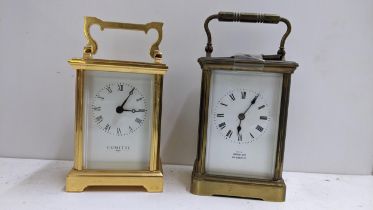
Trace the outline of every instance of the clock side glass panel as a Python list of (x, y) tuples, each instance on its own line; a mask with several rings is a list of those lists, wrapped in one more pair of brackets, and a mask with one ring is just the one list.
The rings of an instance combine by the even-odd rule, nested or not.
[(275, 161), (277, 142), (279, 116), (281, 100), (282, 80), (282, 74), (278, 73), (268, 73), (236, 71), (212, 70), (208, 115), (206, 159), (205, 168), (207, 174), (231, 176), (250, 178), (270, 179), (274, 176)]
[(154, 76), (145, 74), (92, 71), (85, 71), (84, 80), (84, 121), (83, 119), (84, 159), (83, 163), (85, 169), (122, 170), (149, 170), (151, 140), (152, 116), (154, 84)]

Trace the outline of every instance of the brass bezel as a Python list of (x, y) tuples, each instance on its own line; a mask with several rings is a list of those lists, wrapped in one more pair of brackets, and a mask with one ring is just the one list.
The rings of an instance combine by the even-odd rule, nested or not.
[[(198, 142), (197, 157), (193, 168), (191, 190), (192, 194), (205, 195), (216, 195), (233, 196), (260, 199), (270, 201), (285, 201), (286, 186), (282, 178), (283, 161), (286, 130), (287, 115), (291, 77), (298, 64), (294, 62), (278, 61), (272, 61), (256, 62), (243, 60), (237, 65), (238, 61), (233, 58), (219, 58), (203, 57), (198, 60), (202, 69), (202, 78), (200, 102)], [(207, 174), (205, 170), (206, 146), (207, 142), (207, 131), (209, 103), (211, 75), (213, 70), (240, 71), (249, 71), (262, 72), (281, 73), (283, 77), (279, 123), (274, 173), (274, 177), (270, 180), (215, 175)]]
[[(74, 166), (67, 176), (66, 181), (66, 191), (71, 192), (80, 192), (89, 186), (142, 186), (149, 192), (163, 192), (163, 172), (159, 153), (160, 149), (161, 116), (162, 106), (163, 76), (166, 72), (168, 68), (165, 64), (162, 64), (162, 55), (158, 47), (162, 38), (162, 27), (163, 23), (153, 22), (146, 24), (136, 24), (126, 23), (106, 22), (93, 17), (85, 17), (84, 32), (88, 42), (83, 51), (83, 58), (76, 58), (68, 61), (72, 67), (76, 70), (76, 87), (75, 110), (75, 139)], [(84, 76), (86, 71), (93, 71), (98, 71), (119, 72), (126, 73), (149, 74), (154, 76), (153, 110), (152, 117), (153, 117), (150, 143), (151, 145), (150, 153), (149, 170), (139, 171), (113, 170), (88, 170), (83, 168), (83, 144), (84, 138), (83, 134), (84, 104)], [(135, 30), (147, 32), (149, 29), (156, 29), (159, 35), (158, 39), (152, 46), (150, 50), (151, 57), (154, 58), (154, 63), (127, 61), (97, 59), (93, 59), (92, 56), (97, 51), (97, 44), (90, 35), (89, 29), (92, 24), (98, 24), (102, 30), (106, 28)]]

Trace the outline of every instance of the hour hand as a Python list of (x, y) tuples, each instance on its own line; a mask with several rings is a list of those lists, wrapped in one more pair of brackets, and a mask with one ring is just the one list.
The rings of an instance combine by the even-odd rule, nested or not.
[(238, 141), (241, 141), (242, 139), (242, 134), (240, 132), (242, 128), (241, 127), (241, 119), (240, 122), (237, 128), (237, 131)]
[(137, 109), (139, 110), (133, 109), (123, 109), (123, 111), (128, 112), (136, 113), (137, 112), (144, 112), (147, 110), (143, 109)]
[(251, 100), (250, 104), (246, 110), (242, 113), (243, 115), (244, 116), (251, 107), (252, 105), (256, 103), (256, 101), (259, 96), (259, 94), (258, 94)]

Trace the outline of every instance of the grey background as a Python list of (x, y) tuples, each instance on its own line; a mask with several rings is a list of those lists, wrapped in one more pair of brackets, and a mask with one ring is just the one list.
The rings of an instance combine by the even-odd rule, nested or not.
[[(173, 1), (169, 0), (147, 1), (142, 0), (132, 1), (125, 0), (119, 1), (54, 1), (40, 0), (20, 1), (0, 0), (0, 157), (60, 159), (73, 159), (74, 85), (75, 74), (66, 61), (72, 57), (80, 57), (85, 41), (83, 35), (83, 16), (95, 16), (104, 20), (141, 23), (156, 21), (164, 21), (164, 39), (161, 46), (165, 61), (170, 67), (165, 79), (164, 86), (161, 154), (164, 163), (192, 164), (196, 151), (201, 70), (195, 59), (203, 55), (206, 38), (203, 28), (203, 22), (207, 16), (222, 10), (228, 11), (277, 13), (292, 21), (293, 31), (286, 44), (287, 60), (297, 61), (300, 65), (293, 77), (289, 113), (285, 160), (285, 170), (292, 171), (356, 174), (371, 174), (373, 170), (373, 73), (371, 63), (373, 56), (373, 2), (368, 0), (354, 1), (298, 1), (294, 0), (274, 1), (265, 0), (259, 1), (246, 0), (228, 1)], [(269, 25), (234, 23), (219, 23), (215, 21), (211, 25), (216, 56), (230, 56), (238, 53), (267, 54), (276, 52), (280, 38), (285, 29), (284, 25)], [(96, 27), (91, 30), (100, 47), (96, 58), (103, 58), (151, 61), (148, 56), (148, 47), (157, 38), (154, 30), (147, 36), (139, 32), (129, 32), (109, 30), (102, 32)]]

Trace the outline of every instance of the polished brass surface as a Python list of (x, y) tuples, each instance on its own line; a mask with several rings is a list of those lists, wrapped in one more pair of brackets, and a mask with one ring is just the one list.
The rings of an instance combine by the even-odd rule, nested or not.
[(153, 118), (152, 116), (153, 121), (151, 137), (153, 139), (158, 139), (158, 141), (151, 141), (150, 162), (150, 168), (149, 166), (150, 171), (157, 171), (161, 165), (159, 164), (158, 163), (160, 147), (159, 141), (161, 136), (161, 120), (162, 106), (161, 108), (162, 101), (163, 79), (163, 75), (155, 75), (154, 90), (153, 111)]
[(213, 52), (212, 41), (211, 33), (208, 26), (209, 22), (214, 19), (218, 19), (219, 21), (228, 22), (240, 22), (261, 23), (265, 23), (276, 24), (280, 22), (286, 23), (287, 29), (281, 40), (279, 49), (276, 55), (263, 55), (263, 59), (283, 60), (286, 53), (285, 50), (285, 42), (291, 31), (291, 25), (289, 21), (285, 18), (281, 17), (277, 15), (270, 14), (250, 13), (244, 13), (222, 12), (217, 13), (219, 14), (210, 15), (206, 20), (204, 24), (205, 31), (208, 39), (205, 49), (206, 53), (206, 57), (211, 57), (211, 53)]
[[(85, 17), (84, 32), (88, 41), (83, 53), (83, 58), (75, 58), (68, 61), (72, 67), (76, 70), (76, 74), (75, 127), (75, 145), (74, 166), (66, 178), (66, 191), (71, 192), (80, 192), (89, 186), (142, 186), (149, 192), (162, 192), (163, 188), (163, 175), (161, 162), (159, 153), (161, 122), (163, 76), (166, 72), (168, 68), (166, 65), (161, 63), (161, 54), (159, 50), (159, 45), (162, 38), (162, 23), (153, 22), (145, 25), (137, 24), (123, 23), (105, 22), (93, 17)], [(153, 117), (150, 144), (151, 144), (150, 153), (149, 170), (145, 171), (100, 170), (89, 170), (85, 169), (83, 164), (84, 144), (83, 126), (84, 120), (84, 76), (86, 71), (93, 71), (91, 70), (100, 71), (117, 72), (143, 74), (149, 74), (154, 76)], [(89, 29), (92, 24), (99, 24), (102, 30), (105, 28), (115, 28), (137, 30), (146, 32), (152, 28), (156, 29), (159, 34), (159, 38), (153, 45), (150, 50), (151, 57), (155, 58), (154, 63), (97, 59), (93, 59), (92, 56), (97, 50), (97, 44), (90, 36)]]
[(83, 147), (83, 120), (84, 110), (83, 112), (84, 106), (84, 99), (83, 95), (84, 91), (84, 74), (83, 70), (77, 70), (76, 73), (76, 88), (75, 93), (76, 91), (75, 104), (75, 139), (74, 164), (74, 168), (77, 170), (82, 170), (83, 168), (83, 151), (82, 153)]
[(163, 23), (159, 22), (152, 22), (145, 24), (122, 23), (117, 22), (113, 22), (103, 21), (95, 17), (85, 17), (84, 22), (84, 34), (87, 40), (87, 43), (84, 49), (84, 57), (90, 57), (96, 53), (98, 47), (96, 41), (92, 37), (90, 33), (90, 27), (95, 24), (99, 25), (102, 32), (105, 28), (112, 29), (118, 29), (133, 30), (142, 31), (146, 33), (151, 29), (155, 29), (158, 33), (158, 38), (156, 42), (151, 46), (149, 54), (153, 58), (154, 58), (157, 63), (161, 61), (162, 55), (159, 50), (159, 45), (162, 39), (162, 29)]
[(80, 170), (72, 169), (67, 176), (66, 181), (66, 186), (65, 190), (68, 192), (80, 192), (84, 191), (87, 187), (94, 186), (139, 186), (144, 187), (145, 190), (149, 192), (163, 192), (163, 171), (161, 166), (161, 162), (159, 162), (159, 169), (156, 171), (135, 171), (131, 172), (121, 171), (99, 170), (101, 171), (89, 170)]
[[(206, 47), (206, 57), (199, 58), (198, 61), (201, 66), (202, 74), (199, 120), (198, 143), (197, 157), (193, 168), (191, 190), (192, 194), (205, 195), (215, 195), (232, 196), (261, 199), (268, 201), (285, 201), (286, 186), (282, 178), (283, 161), (285, 145), (286, 129), (291, 75), (299, 65), (297, 63), (283, 60), (285, 54), (284, 47), (285, 39), (289, 34), (291, 29), (290, 24), (286, 19), (276, 15), (259, 15), (251, 13), (240, 14), (223, 12), (216, 15), (209, 16), (205, 23), (205, 27), (208, 38), (208, 43)], [(207, 137), (208, 115), (212, 72), (216, 70), (235, 71), (247, 71), (267, 73), (279, 73), (283, 75), (280, 114), (279, 121), (279, 128), (277, 140), (277, 145), (275, 157), (274, 176), (269, 179), (260, 179), (206, 174), (205, 167)], [(277, 23), (281, 21), (287, 23), (288, 29), (283, 38), (280, 45), (280, 49), (277, 55), (263, 56), (263, 60), (257, 59), (251, 59), (243, 57), (239, 58), (231, 57), (211, 57), (212, 48), (211, 45), (211, 35), (207, 25), (209, 21), (216, 18), (222, 21), (259, 22), (268, 23)]]
[(68, 61), (73, 68), (83, 70), (107, 71), (114, 72), (132, 73), (145, 74), (160, 74), (162, 75), (166, 73), (168, 68), (165, 64), (153, 63), (144, 63), (140, 62), (122, 61), (109, 60), (95, 59), (81, 59), (75, 58)]

